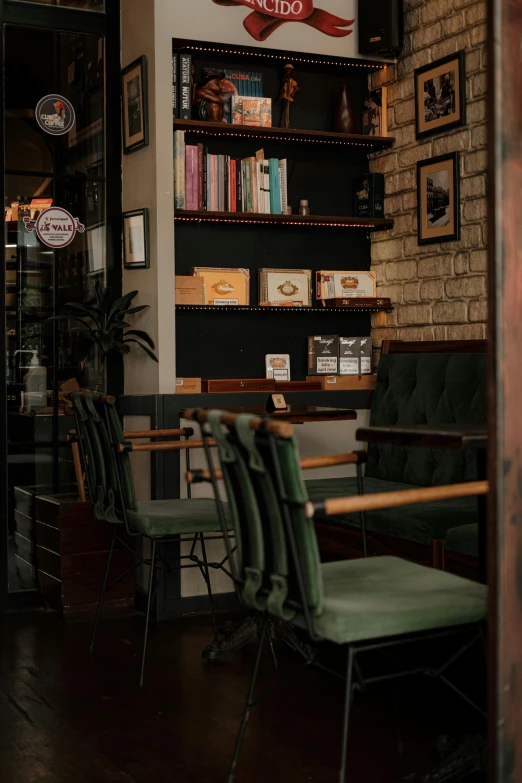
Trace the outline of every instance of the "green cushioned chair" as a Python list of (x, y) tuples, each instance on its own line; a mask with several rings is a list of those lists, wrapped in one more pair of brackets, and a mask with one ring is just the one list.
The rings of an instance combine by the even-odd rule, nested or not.
[[(144, 640), (141, 666), (140, 687), (143, 685), (148, 629), (152, 600), (155, 593), (155, 577), (158, 566), (164, 568), (164, 562), (157, 552), (157, 544), (177, 540), (180, 535), (192, 538), (191, 554), (179, 556), (179, 560), (189, 560), (178, 567), (199, 568), (207, 587), (214, 632), (216, 628), (213, 598), (208, 568), (224, 568), (223, 564), (209, 563), (207, 559), (205, 539), (223, 538), (214, 500), (197, 498), (140, 501), (136, 499), (129, 455), (134, 446), (126, 440), (114, 402), (114, 398), (88, 392), (77, 392), (69, 395), (76, 421), (76, 429), (95, 517), (98, 521), (113, 524), (114, 532), (108, 558), (91, 644), (93, 651), (105, 593), (129, 573), (122, 575), (111, 584), (107, 584), (114, 548), (117, 541), (131, 550), (136, 558), (134, 568), (140, 564), (150, 565)], [(129, 536), (140, 536), (150, 541), (150, 558), (139, 558), (122, 535), (123, 531)], [(171, 430), (172, 437), (193, 435), (193, 430)], [(201, 558), (195, 554), (198, 543), (201, 550)], [(184, 447), (178, 441), (173, 447)], [(149, 431), (149, 437), (154, 437), (154, 431)]]
[(471, 524), (455, 527), (450, 529), (447, 534), (444, 543), (445, 551), (452, 552), (474, 558), (478, 558), (478, 524)]
[[(231, 513), (231, 524), (240, 543), (240, 555), (234, 562), (234, 575), (240, 599), (249, 608), (264, 611), (264, 623), (243, 719), (236, 744), (229, 782), (234, 782), (237, 761), (249, 713), (254, 703), (254, 689), (269, 616), (288, 621), (306, 630), (314, 641), (326, 640), (347, 646), (347, 667), (340, 782), (345, 782), (347, 737), (354, 657), (369, 648), (386, 647), (417, 638), (422, 639), (444, 632), (451, 634), (471, 630), (473, 641), (481, 639), (481, 625), (486, 617), (486, 587), (456, 576), (392, 557), (378, 557), (321, 564), (313, 521), (314, 506), (310, 502), (301, 471), (296, 440), (284, 423), (258, 419), (248, 415), (234, 416), (218, 411), (198, 412), (193, 417), (206, 423), (217, 444)], [(216, 492), (216, 504), (222, 524), (227, 524), (222, 502)], [(208, 447), (207, 454), (215, 489), (218, 484)], [(468, 641), (450, 660), (455, 659), (471, 646)], [(436, 674), (446, 673), (446, 665)]]
[[(483, 424), (486, 420), (486, 356), (481, 353), (419, 353), (382, 354), (378, 367), (376, 388), (373, 394), (370, 418), (370, 426), (413, 425)], [(369, 445), (364, 480), (364, 492), (371, 493), (455, 483), (475, 480), (477, 475), (476, 454), (474, 450), (454, 450), (398, 446), (373, 443)], [(477, 518), (477, 501), (473, 498), (463, 498), (442, 503), (366, 512), (367, 532), (430, 546), (434, 539), (444, 538), (449, 528), (474, 523)], [(356, 478), (334, 478), (307, 481), (308, 494), (314, 503), (326, 498), (358, 495)], [(338, 522), (353, 528), (359, 527), (359, 515), (339, 515)]]

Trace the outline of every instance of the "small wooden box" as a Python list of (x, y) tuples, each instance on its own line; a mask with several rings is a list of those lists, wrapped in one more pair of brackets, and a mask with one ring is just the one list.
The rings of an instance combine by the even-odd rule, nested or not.
[(308, 376), (307, 380), (320, 381), (322, 390), (338, 391), (341, 390), (373, 390), (376, 386), (376, 374), (358, 376), (312, 376)]
[[(35, 524), (36, 564), (40, 589), (47, 605), (59, 611), (70, 620), (79, 612), (86, 619), (94, 613), (100, 594), (114, 527), (106, 523), (99, 523), (94, 519), (90, 502), (79, 502), (75, 494), (65, 495), (41, 495), (35, 498)], [(108, 593), (106, 602), (109, 612), (129, 612), (134, 608), (135, 577), (131, 573)], [(133, 564), (132, 553), (117, 543), (108, 577), (109, 583), (115, 580)]]
[(175, 394), (197, 394), (201, 393), (202, 386), (202, 382), (201, 378), (177, 378), (176, 381)]
[(205, 287), (203, 278), (195, 276), (181, 276), (175, 275), (175, 303), (179, 305), (205, 305)]
[(202, 393), (264, 392), (276, 392), (276, 387), (274, 379), (211, 379), (202, 381)]

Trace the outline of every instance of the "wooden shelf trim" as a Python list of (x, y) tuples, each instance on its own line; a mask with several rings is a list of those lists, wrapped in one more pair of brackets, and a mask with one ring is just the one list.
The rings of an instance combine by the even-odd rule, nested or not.
[(176, 305), (176, 310), (183, 311), (234, 311), (251, 312), (255, 311), (260, 312), (264, 311), (269, 312), (315, 313), (334, 314), (348, 312), (376, 312), (385, 310), (389, 312), (392, 308), (390, 298), (365, 298), (356, 300), (348, 307), (337, 308), (327, 307), (299, 307), (277, 306), (249, 306), (227, 305), (196, 305), (180, 304)]
[(349, 228), (361, 228), (369, 230), (386, 230), (392, 228), (394, 224), (393, 219), (385, 218), (361, 218), (348, 216), (294, 215), (288, 215), (242, 212), (226, 212), (190, 210), (178, 210), (175, 214), (175, 221), (192, 221), (234, 223), (276, 224), (290, 226), (325, 226)]
[(348, 134), (336, 132), (300, 129), (287, 129), (276, 127), (259, 127), (193, 120), (173, 119), (174, 130), (183, 130), (188, 133), (219, 137), (226, 136), (226, 137), (280, 140), (287, 142), (303, 142), (358, 147), (362, 147), (369, 151), (375, 151), (391, 147), (395, 141), (394, 137), (371, 136), (363, 134)]

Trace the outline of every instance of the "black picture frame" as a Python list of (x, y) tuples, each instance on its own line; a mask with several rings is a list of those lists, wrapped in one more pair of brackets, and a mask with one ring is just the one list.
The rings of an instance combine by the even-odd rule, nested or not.
[[(422, 139), (458, 127), (466, 125), (466, 84), (465, 61), (465, 51), (461, 50), (455, 53), (419, 68), (414, 71), (415, 99), (416, 139)], [(454, 112), (448, 115), (447, 122), (444, 115), (437, 117), (430, 123), (425, 117), (424, 85), (429, 79), (430, 73), (435, 78), (440, 75), (440, 70), (447, 68), (447, 72), (453, 71), (455, 75), (453, 94)], [(443, 110), (443, 101), (440, 100), (433, 105), (439, 110)]]
[[(422, 245), (460, 240), (460, 157), (458, 151), (417, 162), (417, 222), (418, 244)], [(438, 180), (447, 180), (448, 186), (448, 205), (444, 204), (443, 186), (437, 184), (433, 174), (439, 174)], [(431, 219), (432, 227), (426, 225), (428, 221), (424, 222), (424, 216), (432, 215)], [(445, 210), (446, 214), (449, 219), (447, 224), (441, 222), (445, 216), (441, 210)], [(438, 203), (434, 194), (438, 193)], [(443, 176), (443, 172), (447, 172), (447, 177)], [(429, 186), (431, 178), (431, 192)], [(433, 177), (428, 177), (431, 172)], [(430, 191), (433, 195), (430, 199)]]
[[(142, 55), (122, 69), (121, 74), (122, 116), (123, 150), (126, 155), (131, 154), (149, 145), (148, 94), (148, 83), (147, 60), (146, 56)], [(129, 94), (132, 90), (133, 98), (131, 102)]]
[[(123, 251), (124, 269), (141, 269), (150, 268), (150, 246), (149, 223), (149, 212), (148, 208), (142, 208), (131, 211), (124, 212), (122, 216)], [(132, 226), (128, 223), (135, 218), (139, 219), (137, 225), (141, 223), (142, 237), (142, 252), (137, 253), (133, 253), (133, 248), (130, 239), (130, 233)], [(138, 255), (137, 260), (131, 260), (132, 255)]]

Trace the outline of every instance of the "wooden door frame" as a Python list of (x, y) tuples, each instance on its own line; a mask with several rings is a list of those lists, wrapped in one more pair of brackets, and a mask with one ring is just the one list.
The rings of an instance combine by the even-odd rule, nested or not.
[(514, 783), (522, 780), (522, 407), (522, 366), (520, 354), (522, 343), (522, 231), (521, 208), (522, 180), (522, 107), (520, 99), (522, 91), (522, 0), (488, 0), (488, 102), (489, 286), (489, 339), (488, 362), (489, 396), (489, 476), (490, 480), (488, 538), (489, 624), (489, 733), (488, 738), (490, 783)]

